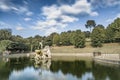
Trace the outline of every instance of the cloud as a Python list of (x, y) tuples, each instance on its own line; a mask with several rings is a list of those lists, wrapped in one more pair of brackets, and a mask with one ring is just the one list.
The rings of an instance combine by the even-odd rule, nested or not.
[(51, 27), (45, 31), (45, 34), (46, 36), (54, 32), (58, 32), (58, 29), (54, 27)]
[(90, 1), (93, 6), (100, 7), (106, 7), (119, 5), (118, 6), (120, 5), (120, 0), (92, 0)]
[(26, 5), (27, 1), (26, 3), (24, 2), (23, 1), (24, 4), (22, 6), (14, 4), (11, 2), (9, 1), (11, 0), (1, 0), (0, 3), (0, 10), (5, 11), (5, 12), (12, 11), (18, 14), (25, 14), (27, 16), (32, 16), (33, 15), (33, 11), (32, 13), (28, 8), (27, 3)]
[(32, 16), (33, 14), (33, 12), (27, 11), (26, 15), (28, 16)]
[(62, 15), (61, 18), (63, 23), (72, 22), (78, 21), (78, 18), (73, 17), (65, 15)]
[(53, 5), (51, 6), (46, 6), (42, 8), (42, 13), (43, 11), (42, 15), (45, 16), (46, 16), (47, 19), (55, 19), (59, 18), (62, 14), (62, 13), (58, 6), (57, 5)]
[[(30, 28), (35, 29), (43, 30), (45, 31), (45, 35), (46, 34), (53, 32), (54, 31), (59, 31), (60, 28), (64, 28), (68, 26), (69, 23), (73, 23), (79, 20), (79, 18), (75, 16), (79, 15), (84, 14), (82, 13), (87, 14), (91, 16), (98, 16), (98, 13), (97, 12), (92, 10), (92, 8), (91, 4), (86, 1), (88, 0), (76, 0), (76, 2), (71, 5), (67, 4), (63, 4), (59, 6), (57, 5), (45, 6), (41, 8), (42, 11), (41, 16), (45, 17), (44, 18), (44, 20), (40, 20), (36, 21), (36, 23)], [(49, 32), (47, 31), (51, 31), (51, 32)]]
[(10, 10), (10, 7), (7, 5), (6, 0), (1, 0), (0, 3), (0, 9), (4, 11), (6, 11)]
[(18, 26), (17, 25), (16, 30), (20, 31), (26, 29), (24, 27)]
[(0, 21), (0, 28), (10, 28), (12, 27), (8, 24), (2, 21)]
[(25, 14), (27, 16), (32, 16), (33, 14), (34, 13), (30, 11), (27, 6), (20, 6), (16, 7), (11, 7), (11, 8), (15, 13), (20, 14)]
[(110, 23), (114, 21), (115, 19), (120, 18), (120, 13), (119, 13), (113, 18), (109, 18), (105, 21), (108, 23)]
[(105, 22), (109, 23), (113, 21), (113, 19), (107, 19)]
[(30, 21), (32, 19), (30, 18), (24, 18), (24, 21)]
[[(74, 3), (76, 4), (70, 5), (62, 5), (60, 8), (63, 13), (74, 14), (72, 15), (77, 15), (85, 13), (91, 15), (91, 16), (96, 13), (97, 14), (99, 13), (92, 11), (92, 7), (90, 3), (87, 2), (87, 0), (78, 0)], [(97, 16), (96, 14), (95, 16)]]
[(118, 13), (116, 17), (119, 17), (120, 19), (120, 13)]

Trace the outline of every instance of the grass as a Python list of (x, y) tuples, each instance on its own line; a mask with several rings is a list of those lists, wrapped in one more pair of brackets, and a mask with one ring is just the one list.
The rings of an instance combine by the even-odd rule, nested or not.
[(85, 48), (74, 48), (74, 46), (63, 46), (57, 47), (59, 46), (53, 47), (51, 47), (51, 52), (54, 53), (93, 53), (95, 51), (99, 51), (103, 53), (120, 53), (120, 44), (118, 43), (109, 43), (103, 44), (103, 47), (99, 48), (95, 48), (91, 47), (90, 43), (91, 44), (92, 43), (88, 42), (87, 41), (86, 46)]

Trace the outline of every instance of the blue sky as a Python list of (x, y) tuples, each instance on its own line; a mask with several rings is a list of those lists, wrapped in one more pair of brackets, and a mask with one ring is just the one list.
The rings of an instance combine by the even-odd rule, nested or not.
[(37, 35), (46, 36), (53, 32), (57, 32), (59, 33), (64, 31), (80, 29), (83, 31), (85, 31), (90, 30), (85, 28), (85, 24), (87, 20), (95, 20), (96, 22), (96, 24), (103, 24), (105, 27), (115, 19), (118, 17), (120, 17), (120, 0), (0, 0), (0, 29), (5, 28), (11, 28), (13, 33), (13, 35), (20, 35), (23, 37), (27, 37)]

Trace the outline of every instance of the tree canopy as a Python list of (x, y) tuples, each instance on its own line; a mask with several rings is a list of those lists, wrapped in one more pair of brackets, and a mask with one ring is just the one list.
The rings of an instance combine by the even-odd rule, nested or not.
[(90, 28), (90, 33), (91, 31), (91, 29), (95, 27), (96, 25), (95, 21), (93, 20), (88, 20), (85, 25), (86, 28)]
[[(73, 45), (77, 48), (81, 48), (85, 47), (86, 38), (89, 38), (91, 42), (93, 47), (100, 47), (102, 46), (102, 42), (103, 43), (120, 42), (120, 18), (118, 18), (116, 19), (106, 27), (105, 27), (101, 24), (96, 25), (95, 20), (87, 20), (85, 26), (86, 28), (90, 28), (90, 31), (86, 31), (76, 30), (72, 31), (70, 30), (65, 32), (57, 33), (53, 33), (47, 36), (44, 36), (36, 35), (33, 37), (23, 38), (22, 36), (18, 35), (12, 35), (12, 30), (10, 29), (0, 29), (0, 45), (6, 44), (6, 43), (8, 44), (9, 42), (12, 44), (10, 45), (9, 45), (8, 49), (10, 49), (15, 48), (14, 49), (19, 47), (20, 50), (25, 50), (23, 49), (27, 50), (26, 49), (30, 51), (34, 51), (36, 49), (40, 49), (40, 47), (39, 43), (42, 42), (43, 42), (44, 47), (45, 45), (54, 46), (52, 45), (59, 46), (68, 46)], [(3, 49), (0, 48), (2, 51)], [(11, 42), (13, 42), (15, 43), (11, 43)], [(93, 27), (93, 31), (92, 29)], [(11, 46), (12, 48), (10, 48)], [(15, 46), (17, 47), (14, 47)]]

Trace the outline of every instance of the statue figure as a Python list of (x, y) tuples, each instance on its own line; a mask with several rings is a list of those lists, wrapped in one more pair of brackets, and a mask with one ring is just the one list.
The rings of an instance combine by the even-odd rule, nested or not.
[(43, 49), (43, 46), (42, 42), (43, 41), (39, 42), (41, 49)]
[(39, 43), (39, 44), (41, 48), (41, 51), (40, 49), (36, 50), (35, 51), (36, 55), (35, 53), (35, 60), (46, 59), (47, 58), (51, 58), (51, 54), (49, 46), (45, 46), (44, 50), (43, 47), (42, 41), (40, 42)]

